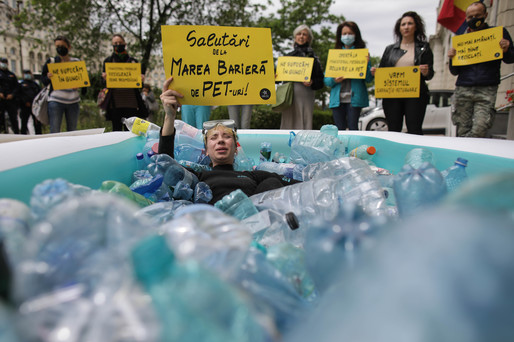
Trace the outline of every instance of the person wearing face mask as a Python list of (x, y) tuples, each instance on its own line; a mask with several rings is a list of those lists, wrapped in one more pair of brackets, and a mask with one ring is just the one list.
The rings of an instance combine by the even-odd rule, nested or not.
[[(78, 120), (80, 108), (79, 106), (80, 98), (78, 88), (54, 90), (51, 85), (48, 101), (48, 113), (50, 129), (50, 133), (57, 133), (61, 131), (61, 124), (64, 115), (66, 119), (66, 127), (67, 131), (73, 131), (77, 129)], [(49, 73), (48, 64), (53, 63), (70, 62), (79, 61), (79, 59), (70, 56), (71, 45), (68, 39), (63, 36), (59, 36), (54, 39), (54, 44), (58, 55), (52, 58), (48, 59), (43, 67), (41, 80), (44, 86), (51, 84), (52, 73)], [(82, 88), (82, 94), (85, 94), (87, 88)]]
[[(426, 37), (424, 21), (416, 12), (410, 11), (404, 13), (396, 22), (394, 29), (394, 34), (397, 40), (394, 44), (387, 46), (383, 54), (379, 67), (396, 67), (419, 66), (420, 76), (420, 94), (418, 98), (386, 98), (382, 101), (384, 112), (388, 126), (389, 131), (401, 132), (404, 118), (407, 127), (408, 133), (421, 135), (423, 122), (427, 105), (429, 100), (429, 93), (426, 81), (432, 79), (434, 74), (433, 63), (433, 55)], [(376, 68), (371, 68), (373, 76)]]
[[(206, 155), (210, 157), (212, 170), (199, 172), (186, 168), (198, 177), (199, 181), (205, 182), (211, 189), (214, 198), (208, 203), (213, 204), (232, 192), (239, 189), (248, 196), (300, 182), (274, 173), (259, 170), (253, 171), (235, 171), (233, 166), (237, 148), (237, 137), (234, 120), (230, 122), (216, 122), (211, 121), (204, 124), (204, 139)], [(176, 117), (177, 110), (180, 105), (179, 100), (183, 95), (174, 90), (169, 88), (174, 77), (170, 77), (164, 84), (160, 98), (165, 111), (164, 123), (161, 129), (158, 150), (159, 154), (165, 153), (173, 157), (175, 132), (174, 122)]]
[[(148, 117), (148, 111), (140, 92), (140, 89), (134, 88), (111, 88), (107, 93), (107, 100), (106, 120), (112, 121), (112, 131), (121, 131), (124, 129), (122, 121), (125, 118), (136, 116), (144, 119)], [(138, 63), (137, 60), (129, 55), (126, 48), (126, 42), (121, 34), (115, 34), (112, 38), (112, 43), (113, 51), (112, 55), (106, 58), (103, 63), (103, 71), (102, 76), (105, 80), (106, 76), (105, 69), (105, 63)], [(142, 82), (144, 82), (144, 71), (142, 71)]]
[(34, 99), (41, 89), (38, 83), (34, 80), (34, 76), (30, 70), (24, 70), (23, 75), (23, 79), (20, 84), (18, 95), (20, 106), (21, 128), (21, 134), (29, 134), (28, 125), (29, 118), (32, 116), (33, 121), (35, 130), (35, 134), (42, 134), (42, 128), (41, 124), (35, 117), (32, 113), (32, 104)]
[(291, 106), (282, 112), (281, 123), (280, 129), (289, 129), (308, 130), (312, 129), (313, 112), (314, 108), (315, 92), (323, 87), (324, 73), (320, 62), (318, 58), (311, 47), (313, 36), (312, 32), (307, 25), (300, 25), (293, 31), (294, 46), (294, 50), (287, 54), (287, 56), (302, 57), (310, 57), (314, 58), (314, 62), (310, 82), (294, 82), (294, 87), (293, 102)]
[[(456, 50), (452, 47), (448, 51), (450, 73), (458, 76), (453, 101), (452, 122), (457, 126), (457, 137), (486, 137), (488, 129), (492, 127), (495, 114), (495, 105), (498, 87), (500, 80), (500, 70), (502, 61), (509, 64), (514, 62), (514, 50), (512, 40), (507, 30), (503, 27), (503, 36), (499, 44), (503, 52), (503, 58), (496, 60), (469, 65), (459, 66), (453, 66), (452, 59), (456, 54)], [(469, 5), (466, 11), (467, 33), (491, 28), (485, 21), (488, 15), (486, 7), (482, 2), (477, 1)]]
[(8, 131), (5, 120), (5, 112), (7, 111), (12, 130), (15, 134), (19, 134), (18, 117), (18, 108), (16, 98), (16, 94), (18, 87), (18, 81), (15, 74), (8, 70), (8, 62), (6, 58), (0, 58), (0, 132), (8, 133)]
[[(371, 64), (368, 57), (368, 61), (365, 79), (346, 79), (343, 77), (325, 77), (324, 81), (327, 86), (331, 88), (330, 100), (329, 107), (332, 109), (334, 122), (339, 130), (358, 130), (358, 122), (362, 108), (369, 106), (369, 100), (366, 86), (366, 82), (370, 82), (374, 79), (371, 73)], [(337, 27), (335, 49), (360, 49), (367, 47), (361, 36), (360, 30), (356, 23), (352, 21), (345, 21)]]

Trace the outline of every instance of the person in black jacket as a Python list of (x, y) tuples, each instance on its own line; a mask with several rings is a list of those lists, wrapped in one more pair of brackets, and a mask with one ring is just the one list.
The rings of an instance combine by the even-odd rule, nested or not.
[(41, 124), (32, 113), (32, 103), (34, 99), (41, 89), (37, 82), (35, 82), (33, 74), (30, 70), (24, 70), (23, 79), (20, 85), (17, 98), (18, 97), (20, 106), (21, 128), (21, 134), (29, 134), (28, 125), (28, 121), (31, 115), (34, 123), (35, 134), (42, 134), (42, 128)]
[[(453, 66), (452, 59), (456, 54), (456, 50), (452, 47), (448, 52), (450, 72), (454, 75), (458, 75), (456, 86), (452, 116), (452, 121), (457, 127), (457, 136), (462, 137), (485, 137), (489, 128), (491, 128), (494, 120), (495, 108), (498, 86), (500, 82), (500, 75), (501, 61), (508, 63), (514, 63), (514, 49), (512, 40), (507, 30), (503, 27), (503, 36), (499, 44), (503, 51), (503, 58), (496, 60), (469, 65), (459, 66)], [(472, 32), (486, 29), (491, 27), (484, 21), (487, 17), (487, 13), (485, 5), (481, 2), (475, 2), (468, 6), (466, 13), (466, 19), (468, 26), (468, 32)]]
[[(113, 131), (123, 131), (123, 126), (122, 119), (135, 116), (142, 118), (148, 117), (148, 111), (142, 97), (139, 89), (133, 88), (112, 88), (107, 93), (107, 100), (106, 120), (111, 120)], [(103, 70), (102, 77), (106, 79), (105, 67), (105, 63), (138, 63), (138, 61), (129, 55), (126, 49), (126, 43), (122, 35), (116, 33), (112, 38), (113, 54), (105, 59), (103, 63)], [(144, 83), (144, 71), (142, 71), (142, 80)]]
[[(199, 181), (205, 182), (211, 189), (214, 198), (208, 203), (213, 204), (232, 192), (239, 189), (249, 196), (262, 192), (278, 188), (299, 182), (277, 174), (264, 171), (235, 171), (233, 165), (237, 148), (237, 135), (234, 129), (221, 124), (217, 124), (205, 133), (205, 141), (206, 155), (210, 157), (212, 164), (212, 170), (199, 172), (187, 169), (198, 177)], [(161, 131), (158, 149), (158, 153), (164, 153), (174, 157), (174, 147), (175, 129), (174, 125), (177, 109), (180, 105), (178, 99), (184, 96), (173, 89), (168, 89), (173, 79), (171, 76), (163, 85), (163, 91), (160, 97), (166, 113)]]
[[(430, 79), (434, 76), (433, 61), (433, 55), (426, 37), (424, 21), (416, 12), (410, 11), (403, 14), (397, 21), (394, 28), (394, 33), (397, 40), (394, 44), (387, 46), (383, 54), (379, 67), (395, 67), (418, 66), (421, 74), (420, 81), (420, 96), (417, 98), (389, 98), (383, 99), (383, 107), (389, 131), (394, 131), (401, 132), (403, 125), (404, 115), (408, 133), (422, 135), (422, 126), (429, 97), (428, 88), (425, 81)], [(372, 68), (373, 76), (376, 69)]]
[(8, 62), (6, 58), (0, 58), (0, 131), (8, 132), (5, 120), (5, 112), (7, 110), (12, 130), (15, 134), (19, 134), (18, 117), (18, 106), (15, 98), (19, 84), (15, 74), (8, 70)]
[(288, 129), (311, 130), (312, 126), (313, 115), (315, 95), (315, 90), (321, 89), (324, 84), (324, 75), (321, 63), (311, 47), (313, 36), (312, 32), (307, 25), (300, 25), (293, 31), (294, 45), (294, 50), (286, 55), (288, 56), (301, 57), (310, 57), (314, 58), (314, 62), (310, 82), (294, 82), (294, 92), (292, 105), (287, 109), (282, 112), (281, 123), (280, 129)]

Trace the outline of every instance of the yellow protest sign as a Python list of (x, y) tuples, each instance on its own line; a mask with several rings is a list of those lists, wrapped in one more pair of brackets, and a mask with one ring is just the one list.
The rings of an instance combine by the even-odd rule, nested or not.
[(271, 30), (266, 28), (231, 27), (215, 26), (161, 26), (163, 50), (163, 58), (166, 78), (173, 76), (174, 79), (170, 87), (178, 91), (185, 96), (179, 101), (183, 104), (208, 105), (257, 104), (272, 104), (276, 103), (275, 94), (275, 84), (271, 37)]
[(503, 37), (503, 27), (495, 27), (493, 28), (487, 29), (456, 36), (452, 37), (452, 47), (456, 49), (456, 54), (452, 59), (452, 65), (457, 66), (475, 64), (503, 58), (503, 51), (500, 46), (499, 43)]
[(310, 57), (300, 57), (284, 56), (282, 57), (278, 57), (277, 62), (276, 77), (276, 81), (308, 82), (309, 82), (311, 77), (314, 58)]
[(84, 61), (76, 61), (74, 62), (68, 62), (52, 63), (48, 64), (48, 69), (51, 74), (52, 72), (51, 82), (54, 90), (67, 89), (77, 88), (82, 87), (90, 87), (90, 82), (85, 63)]
[(375, 98), (414, 98), (419, 97), (420, 91), (420, 71), (418, 66), (414, 66), (412, 67), (391, 67), (377, 68), (375, 74)]
[(105, 63), (106, 80), (106, 84), (107, 88), (142, 88), (141, 69), (141, 63)]
[(326, 77), (343, 77), (351, 79), (364, 79), (366, 76), (369, 52), (368, 49), (330, 49), (328, 54), (327, 63), (325, 74)]

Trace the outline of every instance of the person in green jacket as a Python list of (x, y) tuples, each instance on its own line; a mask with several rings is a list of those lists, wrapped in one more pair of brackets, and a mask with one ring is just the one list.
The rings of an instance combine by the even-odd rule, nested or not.
[[(371, 67), (368, 54), (368, 61), (365, 79), (349, 79), (342, 76), (334, 78), (332, 77), (325, 77), (324, 84), (331, 88), (329, 107), (332, 109), (334, 122), (339, 130), (358, 130), (358, 121), (362, 108), (369, 106), (368, 91), (367, 93), (366, 82), (370, 82), (374, 79), (371, 71)], [(366, 44), (363, 40), (359, 28), (355, 22), (351, 21), (346, 21), (338, 26), (336, 33), (336, 40), (335, 49), (359, 49), (366, 48)]]

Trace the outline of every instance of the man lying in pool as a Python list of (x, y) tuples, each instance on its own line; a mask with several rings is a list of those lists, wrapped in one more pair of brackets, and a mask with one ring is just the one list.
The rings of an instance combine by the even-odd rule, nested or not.
[[(237, 135), (234, 129), (219, 123), (207, 131), (204, 136), (206, 155), (210, 157), (212, 164), (212, 170), (199, 172), (187, 169), (198, 177), (199, 181), (205, 182), (211, 189), (214, 198), (209, 202), (213, 204), (233, 191), (240, 189), (248, 196), (299, 182), (277, 174), (264, 171), (235, 171), (233, 167), (235, 156), (237, 152)], [(174, 124), (177, 110), (180, 105), (179, 100), (183, 95), (172, 89), (168, 89), (173, 79), (171, 76), (163, 85), (163, 91), (160, 97), (164, 107), (165, 115), (159, 142), (159, 153), (164, 153), (173, 157), (175, 132)]]

